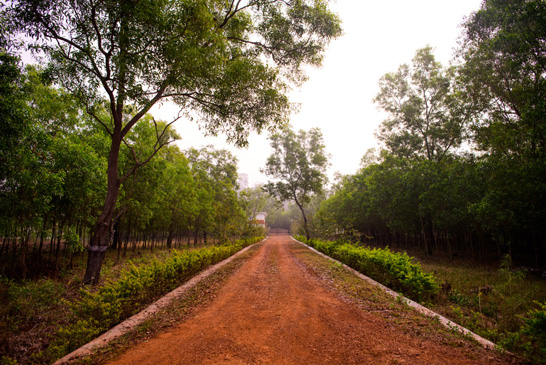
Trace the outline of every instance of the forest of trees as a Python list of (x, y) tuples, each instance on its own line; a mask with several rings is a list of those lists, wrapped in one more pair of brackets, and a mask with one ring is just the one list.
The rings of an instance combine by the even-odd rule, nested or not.
[[(245, 23), (243, 8), (206, 9), (197, 5), (190, 11), (201, 22), (192, 41), (177, 43), (169, 36), (187, 30), (170, 28), (172, 22), (186, 23), (185, 13), (173, 20), (162, 7), (141, 8), (130, 2), (82, 3), (79, 9), (68, 2), (58, 8), (19, 0), (3, 11), (1, 19), (0, 98), (0, 224), (2, 275), (18, 277), (59, 271), (59, 255), (73, 257), (88, 249), (93, 259), (84, 282), (97, 281), (101, 255), (109, 246), (125, 253), (129, 241), (152, 247), (229, 238), (251, 229), (248, 218), (267, 205), (270, 225), (287, 228), (296, 223), (299, 209), (306, 233), (382, 244), (432, 254), (463, 255), (482, 261), (508, 254), (522, 263), (541, 267), (546, 249), (546, 35), (544, 2), (491, 0), (466, 19), (454, 64), (446, 68), (435, 60), (431, 46), (418, 50), (412, 62), (381, 78), (375, 104), (389, 115), (376, 133), (383, 148), (365, 154), (359, 172), (339, 179), (323, 203), (325, 161), (315, 161), (320, 167), (312, 188), (314, 197), (306, 196), (287, 212), (280, 209), (259, 188), (237, 193), (237, 162), (229, 152), (208, 147), (181, 151), (173, 142), (179, 138), (167, 122), (157, 120), (147, 111), (164, 98), (199, 113), (202, 125), (211, 133), (225, 132), (237, 145), (245, 145), (249, 131), (284, 125), (291, 106), (283, 92), (288, 82), (302, 83), (302, 64), (320, 64), (323, 46), (340, 34), (339, 20), (318, 2), (315, 8), (300, 3), (297, 11), (282, 13), (283, 4), (257, 3), (256, 12), (264, 13), (262, 28)], [(14, 50), (23, 45), (48, 58), (48, 65), (23, 67)], [(203, 64), (191, 64), (173, 50), (202, 50)], [(261, 32), (263, 43), (245, 41), (251, 29)], [(276, 182), (267, 184), (264, 189), (286, 201), (279, 189)], [(74, 38), (67, 37), (55, 21), (71, 25)], [(278, 66), (278, 72), (267, 69), (261, 58), (266, 56)], [(161, 18), (153, 29), (143, 25), (152, 14)], [(77, 11), (88, 13), (98, 24), (84, 22)], [(313, 45), (305, 43), (304, 33), (316, 35)], [(295, 35), (288, 43), (278, 42), (284, 33)], [(274, 160), (266, 167), (274, 177)], [(281, 145), (280, 133), (271, 142)], [(129, 27), (125, 14), (136, 22)], [(24, 42), (14, 34), (26, 34)], [(155, 34), (155, 40), (140, 37)], [(212, 16), (225, 12), (222, 18)]]
[[(501, 285), (494, 289), (484, 281), (463, 292), (446, 280), (433, 285), (439, 292), (436, 302), (446, 304), (453, 314), (481, 323), (484, 333), (520, 349), (529, 343), (544, 356), (544, 308), (541, 288), (512, 296), (512, 286), (521, 285), (524, 271), (544, 273), (546, 252), (546, 6), (545, 0), (483, 0), (481, 8), (466, 18), (452, 65), (437, 63), (432, 46), (417, 50), (412, 61), (381, 77), (374, 103), (387, 116), (375, 133), (381, 147), (367, 151), (356, 174), (337, 177), (328, 187), (329, 156), (320, 129), (292, 131), (288, 118), (297, 106), (288, 99), (292, 90), (305, 82), (307, 66), (321, 66), (326, 45), (342, 33), (340, 19), (329, 9), (327, 0), (159, 1), (127, 0), (0, 0), (0, 307), (0, 362), (49, 363), (102, 332), (159, 297), (204, 268), (261, 239), (264, 231), (253, 223), (258, 212), (267, 211), (267, 225), (311, 238), (339, 240), (323, 244), (331, 248), (342, 243), (389, 247), (421, 256), (462, 257), (466, 263), (500, 264)], [(250, 133), (270, 132), (272, 154), (262, 167), (270, 182), (248, 189), (239, 188), (237, 162), (232, 152), (208, 146), (183, 150), (175, 143), (181, 137), (172, 125), (181, 118), (196, 122), (205, 135), (223, 134), (234, 146), (247, 146)], [(178, 110), (169, 121), (159, 120), (151, 113), (164, 102)], [(484, 305), (486, 293), (490, 302), (510, 302), (505, 312)], [(492, 330), (484, 316), (513, 323)], [(519, 340), (533, 332), (528, 343)]]
[[(20, 278), (53, 274), (59, 270), (59, 257), (81, 255), (88, 242), (93, 221), (100, 212), (107, 186), (105, 173), (109, 146), (107, 133), (80, 109), (72, 96), (48, 83), (38, 68), (29, 66), (23, 73), (18, 69), (15, 58), (4, 55), (1, 72), (3, 80), (12, 77), (5, 85), (12, 85), (12, 99), (2, 99), (2, 109), (13, 113), (13, 123), (3, 123), (1, 168), (2, 184), (0, 199), (0, 253), (3, 275)], [(140, 168), (122, 185), (112, 229), (110, 247), (125, 255), (129, 243), (144, 248), (159, 245), (168, 247), (217, 240), (221, 241), (245, 234), (251, 229), (245, 207), (250, 202), (238, 196), (236, 159), (230, 152), (207, 147), (182, 151), (176, 145), (165, 145), (150, 162)], [(120, 155), (120, 166), (123, 174), (133, 166), (133, 154), (146, 157), (155, 146), (158, 131), (166, 124), (146, 114), (126, 138), (127, 147)], [(178, 137), (171, 132), (162, 138), (173, 140)]]
[(463, 33), (454, 66), (444, 67), (436, 61), (430, 47), (418, 50), (412, 62), (381, 78), (374, 103), (389, 115), (376, 133), (382, 145), (381, 151), (369, 151), (362, 160), (362, 167), (356, 174), (344, 177), (336, 184), (330, 197), (323, 202), (314, 219), (316, 234), (333, 238), (343, 236), (354, 241), (369, 242), (431, 254), (461, 255), (483, 262), (510, 254), (516, 263), (544, 267), (546, 254), (546, 69), (546, 3), (542, 1), (517, 1), (493, 0), (483, 2), (481, 9), (468, 17), (463, 25)]
[[(286, 123), (293, 107), (287, 96), (289, 88), (305, 82), (304, 65), (321, 65), (324, 47), (341, 33), (340, 22), (323, 1), (300, 1), (292, 2), (261, 0), (247, 2), (165, 1), (92, 0), (47, 2), (20, 0), (0, 4), (1, 107), (2, 133), (0, 144), (0, 197), (2, 208), (2, 255), (11, 271), (27, 276), (29, 255), (37, 254), (40, 263), (45, 244), (52, 256), (58, 257), (60, 250), (73, 253), (87, 249), (87, 267), (83, 282), (97, 285), (106, 250), (113, 245), (119, 247), (130, 239), (146, 242), (166, 241), (167, 247), (182, 236), (207, 239), (207, 234), (222, 239), (248, 228), (236, 191), (237, 173), (233, 157), (226, 152), (208, 148), (181, 152), (171, 145), (178, 137), (170, 126), (183, 116), (196, 120), (208, 135), (222, 133), (237, 146), (245, 146), (251, 131), (273, 130)], [(179, 107), (179, 113), (167, 122), (157, 121), (147, 112), (165, 101)], [(28, 50), (43, 67), (23, 70), (17, 55)]]

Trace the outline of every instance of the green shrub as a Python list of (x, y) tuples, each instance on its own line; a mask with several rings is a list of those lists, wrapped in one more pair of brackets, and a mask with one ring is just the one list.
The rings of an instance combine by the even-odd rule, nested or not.
[(82, 345), (88, 342), (106, 330), (106, 327), (100, 326), (97, 321), (91, 319), (89, 320), (79, 320), (71, 325), (66, 327), (62, 327), (58, 332), (55, 340), (51, 343), (46, 352), (49, 359), (58, 359), (80, 347)]
[(155, 260), (149, 264), (138, 267), (134, 265), (122, 272), (117, 280), (111, 281), (100, 287), (96, 291), (92, 291), (87, 288), (82, 289), (80, 299), (68, 304), (73, 312), (73, 321), (68, 325), (60, 328), (47, 351), (47, 355), (53, 360), (61, 357), (93, 339), (98, 335), (134, 314), (160, 296), (172, 290), (192, 276), (208, 266), (227, 258), (243, 248), (262, 238), (248, 238), (232, 243), (189, 251), (173, 251), (170, 257), (163, 261)]
[(527, 360), (537, 363), (541, 363), (546, 364), (546, 303), (538, 303), (538, 309), (531, 310), (524, 318), (524, 325), (518, 331), (505, 334), (500, 342), (501, 346), (509, 350), (523, 354)]
[(1, 284), (7, 287), (8, 303), (8, 308), (3, 308), (2, 315), (8, 318), (8, 323), (14, 331), (19, 325), (17, 319), (25, 318), (27, 322), (31, 321), (39, 320), (40, 315), (45, 311), (50, 310), (51, 307), (59, 301), (63, 290), (61, 285), (50, 279), (46, 279), (35, 281), (29, 281), (17, 282), (9, 280), (5, 278), (0, 278)]
[(430, 298), (438, 292), (439, 286), (432, 275), (424, 272), (421, 268), (419, 264), (413, 263), (411, 257), (404, 253), (397, 253), (393, 252), (388, 249), (373, 249), (355, 246), (347, 243), (329, 242), (313, 239), (306, 242), (305, 238), (297, 237), (300, 241), (305, 242), (321, 252), (337, 260), (342, 262), (356, 270), (373, 279), (394, 290), (402, 293), (409, 298), (419, 301)]

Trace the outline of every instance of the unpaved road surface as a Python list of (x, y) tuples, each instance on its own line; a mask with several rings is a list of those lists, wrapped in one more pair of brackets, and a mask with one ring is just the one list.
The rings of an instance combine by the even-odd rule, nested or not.
[(130, 349), (113, 363), (122, 364), (332, 364), (461, 364), (500, 363), (504, 360), (497, 354), (467, 343), (457, 346), (439, 336), (426, 339), (417, 334), (400, 330), (386, 319), (342, 299), (304, 268), (291, 251), (292, 242), (288, 236), (269, 237), (254, 256), (245, 263), (227, 282), (214, 301), (200, 310), (190, 319), (153, 338)]

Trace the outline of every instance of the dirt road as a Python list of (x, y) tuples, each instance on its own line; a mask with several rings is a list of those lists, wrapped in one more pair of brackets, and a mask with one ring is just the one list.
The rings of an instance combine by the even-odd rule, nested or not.
[(194, 317), (164, 333), (129, 350), (118, 359), (114, 364), (217, 364), (221, 363), (240, 364), (368, 364), (372, 363), (389, 364), (460, 364), (499, 363), (503, 361), (496, 354), (466, 343), (457, 347), (440, 335), (426, 338), (415, 333), (400, 330), (397, 325), (378, 315), (364, 310), (342, 299), (334, 292), (326, 287), (298, 261), (293, 252), (293, 243), (288, 236), (276, 236), (268, 239), (253, 257), (241, 267), (237, 273), (231, 277), (213, 302), (196, 313)]

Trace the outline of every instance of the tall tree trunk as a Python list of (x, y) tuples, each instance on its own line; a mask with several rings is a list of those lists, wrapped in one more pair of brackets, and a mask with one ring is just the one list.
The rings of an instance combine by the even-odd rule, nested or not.
[(54, 244), (56, 236), (56, 220), (54, 219), (53, 221), (52, 232), (50, 240), (49, 255), (49, 260), (51, 260), (52, 254), (54, 248)]
[(28, 249), (28, 245), (30, 237), (30, 232), (31, 232), (30, 228), (22, 228), (21, 255), (22, 275), (22, 279), (25, 280), (26, 278), (27, 271), (26, 258)]
[(172, 244), (174, 232), (174, 224), (171, 224), (168, 235), (166, 244), (168, 249), (170, 249), (172, 248)]
[(303, 220), (303, 227), (305, 231), (307, 240), (310, 240), (310, 233), (308, 227), (308, 223), (306, 215), (302, 203), (301, 205), (296, 196), (294, 192), (294, 199), (296, 204), (299, 208), (302, 214)]
[(5, 249), (7, 255), (8, 249), (6, 247), (6, 242), (8, 241), (8, 237), (7, 233), (4, 233), (4, 236), (2, 241), (2, 245), (0, 249), (0, 256), (2, 256)]
[(64, 219), (59, 228), (57, 236), (57, 243), (55, 251), (55, 268), (54, 272), (55, 278), (58, 274), (59, 270), (59, 261), (61, 241), (63, 233), (64, 225)]
[(92, 230), (92, 234), (88, 250), (88, 259), (86, 271), (84, 276), (83, 283), (96, 285), (99, 281), (102, 264), (105, 256), (105, 252), (108, 246), (108, 241), (111, 230), (112, 221), (121, 183), (118, 173), (118, 162), (120, 147), (122, 141), (121, 126), (121, 109), (118, 116), (119, 122), (115, 120), (115, 127), (112, 136), (112, 142), (109, 156), (107, 173), (108, 183), (108, 187), (107, 194), (101, 215)]
[(118, 218), (114, 224), (113, 242), (112, 243), (111, 248), (113, 249), (117, 249), (118, 247), (119, 239), (120, 241), (119, 228), (120, 224)]
[(423, 217), (420, 217), (422, 231), (423, 241), (425, 249), (425, 254), (428, 255), (432, 255), (432, 226), (427, 223), (425, 223)]
[(43, 242), (44, 242), (47, 217), (48, 216), (44, 216), (44, 217), (41, 230), (40, 231), (40, 240), (38, 250), (37, 252), (38, 256), (38, 261), (41, 265), (42, 260)]
[(196, 227), (195, 229), (194, 234), (194, 247), (197, 247), (198, 242), (199, 238), (199, 231)]

